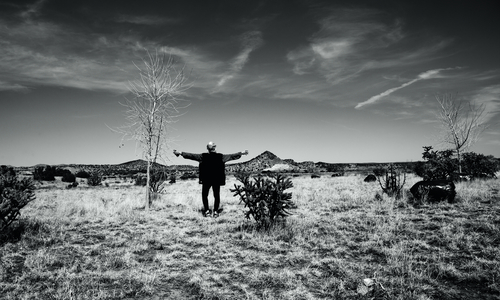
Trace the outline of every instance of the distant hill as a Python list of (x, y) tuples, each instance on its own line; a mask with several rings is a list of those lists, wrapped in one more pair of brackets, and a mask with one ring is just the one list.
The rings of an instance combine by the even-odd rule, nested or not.
[[(263, 153), (247, 161), (235, 163), (230, 163), (225, 166), (228, 173), (235, 172), (240, 170), (253, 173), (260, 172), (267, 170), (272, 171), (301, 172), (354, 172), (371, 173), (373, 169), (382, 165), (386, 165), (388, 163), (364, 163), (352, 164), (344, 163), (338, 164), (322, 162), (304, 161), (306, 162), (296, 162), (292, 159), (282, 159), (270, 151), (264, 151)], [(118, 164), (68, 164), (54, 165), (55, 168), (67, 169), (74, 173), (81, 171), (90, 171), (99, 170), (103, 172), (107, 175), (128, 175), (138, 173), (145, 173), (147, 168), (147, 161), (138, 159)], [(171, 165), (167, 166), (157, 163), (157, 166), (163, 167), (172, 172), (182, 173), (185, 172), (197, 172), (199, 167), (190, 165)], [(13, 167), (17, 171), (24, 171), (33, 172), (36, 167), (47, 165), (43, 164), (39, 164), (31, 167)], [(397, 164), (412, 164), (408, 162), (404, 163)]]
[(328, 171), (334, 171), (339, 168), (347, 166), (347, 164), (343, 164), (315, 163), (311, 161), (300, 162), (296, 162), (292, 159), (282, 159), (270, 151), (266, 151), (256, 157), (246, 162), (227, 165), (226, 169), (230, 172), (234, 172), (238, 170), (242, 170), (248, 172), (258, 172), (266, 170), (271, 170), (293, 172), (305, 172)]
[(277, 164), (287, 164), (284, 161), (270, 151), (266, 151), (254, 158), (248, 161), (239, 163), (231, 164), (226, 164), (226, 170), (229, 172), (234, 172), (238, 170), (242, 170), (248, 172), (254, 172), (261, 171), (267, 168), (270, 168)]

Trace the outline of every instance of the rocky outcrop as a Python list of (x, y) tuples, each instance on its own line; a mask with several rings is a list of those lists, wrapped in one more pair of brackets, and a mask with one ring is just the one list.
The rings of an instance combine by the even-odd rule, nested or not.
[(289, 171), (295, 169), (295, 167), (289, 164), (274, 154), (269, 151), (266, 151), (254, 158), (246, 162), (239, 163), (233, 164), (226, 164), (226, 172), (235, 172), (241, 170), (247, 172), (259, 172), (267, 169), (271, 169), (278, 164), (281, 169), (288, 168)]
[(443, 180), (437, 180), (433, 181), (420, 181), (413, 185), (410, 189), (410, 191), (415, 199), (417, 199), (420, 201), (434, 202), (447, 201), (450, 203), (454, 202), (456, 194), (455, 187), (453, 181)]

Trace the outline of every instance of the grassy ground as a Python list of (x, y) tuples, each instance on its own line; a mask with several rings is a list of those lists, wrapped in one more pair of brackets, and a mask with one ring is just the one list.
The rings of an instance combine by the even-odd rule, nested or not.
[[(243, 219), (244, 208), (228, 190), (236, 181), (231, 178), (221, 192), (224, 212), (219, 219), (203, 218), (198, 211), (201, 207), (200, 186), (195, 180), (180, 182), (169, 186), (166, 193), (156, 200), (150, 212), (142, 210), (143, 189), (123, 184), (108, 187), (65, 189), (47, 187), (37, 190), (37, 199), (23, 210), (23, 220), (12, 228), (14, 238), (0, 243), (0, 299), (406, 299), (500, 299), (500, 179), (457, 184), (458, 204), (434, 204), (416, 208), (408, 205), (406, 197), (397, 201), (390, 197), (374, 198), (380, 188), (377, 183), (363, 183), (363, 176), (333, 177), (318, 178), (294, 177), (293, 200), (298, 207), (286, 222), (265, 233), (254, 231), (251, 221)], [(419, 178), (409, 178), (408, 188)]]

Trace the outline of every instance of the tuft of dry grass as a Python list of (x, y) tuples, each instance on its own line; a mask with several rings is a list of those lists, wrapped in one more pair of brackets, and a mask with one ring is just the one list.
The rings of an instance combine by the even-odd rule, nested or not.
[[(415, 207), (408, 204), (408, 192), (399, 201), (387, 196), (375, 197), (381, 190), (377, 183), (364, 183), (361, 176), (333, 177), (293, 177), (293, 200), (298, 206), (293, 215), (266, 232), (256, 230), (252, 222), (243, 218), (244, 206), (228, 191), (236, 181), (232, 177), (221, 191), (224, 212), (219, 219), (203, 218), (199, 212), (201, 205), (201, 188), (195, 180), (183, 181), (168, 186), (166, 194), (160, 195), (148, 212), (141, 209), (144, 189), (124, 184), (109, 187), (65, 189), (53, 188), (37, 190), (37, 198), (24, 209), (22, 219), (12, 229), (16, 238), (5, 240), (0, 247), (0, 299), (406, 299), (498, 299), (500, 295), (500, 202), (498, 197), (499, 179), (457, 184), (457, 204), (441, 203)], [(420, 178), (409, 176), (406, 190)], [(366, 287), (364, 279), (371, 279), (375, 284)]]

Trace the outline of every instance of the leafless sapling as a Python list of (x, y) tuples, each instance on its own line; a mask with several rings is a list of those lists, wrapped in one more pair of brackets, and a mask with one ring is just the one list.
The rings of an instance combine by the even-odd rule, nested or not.
[(134, 99), (128, 99), (122, 104), (126, 109), (125, 113), (128, 123), (117, 129), (124, 137), (135, 140), (142, 148), (143, 155), (147, 163), (147, 171), (145, 203), (145, 209), (149, 209), (151, 203), (150, 190), (151, 170), (160, 158), (164, 160), (169, 159), (164, 155), (173, 141), (171, 135), (172, 125), (181, 114), (181, 110), (189, 106), (182, 97), (191, 86), (185, 72), (185, 66), (178, 67), (173, 57), (157, 52), (153, 53), (147, 52), (147, 57), (142, 59), (142, 66), (134, 64), (138, 70), (140, 78), (129, 83), (129, 89)]

